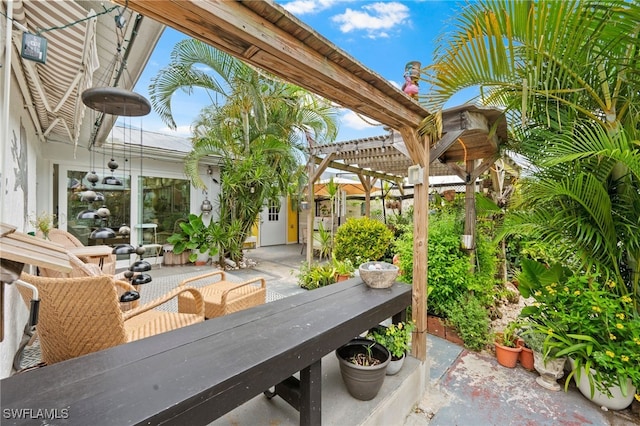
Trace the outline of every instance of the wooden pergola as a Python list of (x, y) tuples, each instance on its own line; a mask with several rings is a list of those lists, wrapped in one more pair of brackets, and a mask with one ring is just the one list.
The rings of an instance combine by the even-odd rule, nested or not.
[[(431, 158), (438, 159), (464, 176), (466, 181), (479, 173), (474, 161), (482, 158), (485, 170), (497, 159), (499, 133), (491, 132), (492, 125), (498, 121), (499, 112), (481, 113), (471, 106), (455, 109), (445, 121), (443, 137), (433, 145), (428, 138), (420, 136), (417, 130), (420, 124), (429, 114), (425, 108), (376, 73), (368, 69), (272, 1), (179, 0), (113, 0), (117, 3), (237, 57), (244, 61), (309, 90), (344, 107), (375, 120), (399, 132), (409, 159), (407, 163), (420, 166), (423, 184), (415, 186), (414, 256), (418, 259), (427, 259), (428, 186)], [(414, 262), (412, 310), (417, 326), (413, 337), (412, 354), (420, 360), (426, 360), (426, 292), (427, 262)], [(310, 175), (312, 183), (320, 170), (338, 165), (336, 152), (318, 158), (319, 166), (313, 165)], [(370, 180), (385, 172), (369, 167), (366, 173), (354, 164), (341, 166), (357, 169)]]

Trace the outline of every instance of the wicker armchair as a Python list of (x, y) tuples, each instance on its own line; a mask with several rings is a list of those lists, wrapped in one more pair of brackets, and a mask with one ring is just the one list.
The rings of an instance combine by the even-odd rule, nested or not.
[[(39, 275), (48, 278), (68, 278), (91, 277), (104, 275), (111, 276), (114, 280), (119, 296), (128, 291), (140, 291), (139, 286), (132, 286), (127, 280), (123, 272), (113, 275), (105, 274), (103, 270), (95, 263), (86, 263), (72, 253), (66, 252), (73, 270), (68, 273), (61, 272), (46, 268), (39, 268)], [(124, 302), (121, 304), (122, 310), (126, 310), (134, 308), (138, 306), (138, 300), (131, 302)]]
[[(221, 316), (266, 303), (266, 281), (262, 278), (257, 278), (241, 283), (235, 283), (226, 281), (226, 275), (224, 271), (215, 271), (191, 278), (182, 281), (177, 288), (182, 288), (189, 283), (198, 289), (204, 299), (205, 309), (205, 316), (207, 319)], [(178, 303), (179, 309), (191, 309), (197, 301), (191, 294), (183, 293), (178, 296)], [(202, 286), (198, 285), (197, 281), (212, 277), (218, 275), (220, 276), (219, 280), (212, 283), (210, 282)]]
[[(83, 247), (84, 245), (79, 239), (69, 232), (55, 228), (50, 230), (48, 236), (50, 240), (61, 245), (66, 248)], [(114, 274), (116, 267), (116, 255), (110, 255), (107, 259), (103, 261), (101, 269), (106, 274)], [(80, 259), (86, 263), (98, 264), (101, 259), (90, 257), (84, 257)]]
[[(23, 273), (21, 279), (37, 287), (40, 295), (39, 321), (37, 325), (42, 353), (42, 361), (51, 364), (189, 325), (204, 321), (204, 307), (202, 298), (197, 290), (191, 287), (176, 288), (163, 296), (142, 306), (125, 312), (121, 311), (113, 278), (107, 275), (77, 278), (54, 278), (38, 277)], [(194, 299), (194, 309), (189, 311), (181, 310), (177, 313), (152, 309), (183, 293), (189, 293)]]

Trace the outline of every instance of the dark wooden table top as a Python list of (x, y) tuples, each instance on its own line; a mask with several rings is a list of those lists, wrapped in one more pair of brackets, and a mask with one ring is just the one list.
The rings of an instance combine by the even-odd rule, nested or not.
[[(387, 289), (370, 289), (358, 278), (346, 281), (265, 304), (254, 308), (56, 364), (0, 380), (2, 408), (68, 408), (68, 419), (57, 420), (55, 424), (156, 424), (163, 421), (172, 424), (206, 424), (318, 360), (360, 333), (405, 309), (411, 302), (411, 286), (398, 283)], [(3, 424), (13, 424), (11, 420), (3, 419)]]

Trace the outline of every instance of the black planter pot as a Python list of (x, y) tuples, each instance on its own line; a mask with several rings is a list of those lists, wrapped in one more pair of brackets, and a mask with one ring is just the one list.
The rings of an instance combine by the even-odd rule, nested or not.
[[(384, 381), (387, 367), (391, 358), (389, 351), (383, 346), (371, 340), (363, 338), (355, 338), (350, 341), (336, 350), (336, 355), (339, 361), (340, 369), (343, 380), (349, 392), (354, 398), (365, 401), (373, 399), (379, 391)], [(361, 366), (349, 361), (353, 356), (359, 353), (367, 353), (368, 346), (371, 346), (372, 356), (381, 361), (380, 364), (373, 366)]]

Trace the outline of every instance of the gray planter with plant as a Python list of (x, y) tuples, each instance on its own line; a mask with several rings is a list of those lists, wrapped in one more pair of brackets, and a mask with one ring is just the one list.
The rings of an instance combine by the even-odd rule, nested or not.
[(363, 338), (355, 338), (336, 350), (336, 355), (339, 361), (341, 375), (349, 393), (355, 398), (360, 400), (367, 401), (376, 397), (384, 381), (387, 367), (391, 359), (389, 351), (382, 345), (372, 340)]

